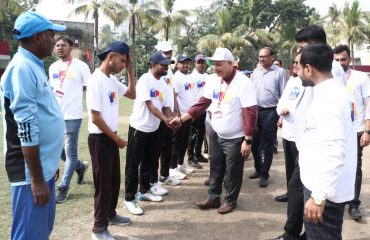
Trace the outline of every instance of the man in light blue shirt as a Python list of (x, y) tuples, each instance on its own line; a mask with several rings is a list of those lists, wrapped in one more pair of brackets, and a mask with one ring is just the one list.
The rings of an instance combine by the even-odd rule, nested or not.
[(55, 43), (54, 36), (54, 31), (64, 31), (66, 26), (54, 24), (43, 16), (35, 12), (25, 12), (17, 18), (13, 31), (13, 37), (19, 41), (19, 49), (10, 63), (1, 79), (1, 94), (3, 117), (4, 137), (6, 141), (4, 145), (5, 164), (9, 180), (12, 187), (12, 201), (13, 221), (11, 235), (11, 239), (22, 240), (44, 240), (49, 239), (54, 224), (55, 212), (55, 175), (58, 169), (60, 157), (63, 145), (64, 135), (63, 131), (64, 127), (63, 116), (49, 84), (42, 59), (51, 55)]

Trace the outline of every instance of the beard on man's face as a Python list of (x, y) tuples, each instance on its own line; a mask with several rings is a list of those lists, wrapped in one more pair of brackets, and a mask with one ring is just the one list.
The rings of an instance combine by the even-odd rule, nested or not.
[(311, 80), (307, 79), (302, 79), (301, 77), (302, 85), (302, 86), (307, 87), (313, 87), (314, 85), (314, 84)]

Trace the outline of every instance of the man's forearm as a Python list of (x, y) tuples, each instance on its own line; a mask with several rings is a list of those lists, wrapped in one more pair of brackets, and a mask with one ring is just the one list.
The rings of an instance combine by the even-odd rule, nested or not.
[(37, 146), (26, 146), (22, 147), (22, 151), (29, 170), (31, 176), (31, 180), (34, 182), (40, 182), (44, 181), (43, 173), (39, 155), (39, 145), (35, 145)]

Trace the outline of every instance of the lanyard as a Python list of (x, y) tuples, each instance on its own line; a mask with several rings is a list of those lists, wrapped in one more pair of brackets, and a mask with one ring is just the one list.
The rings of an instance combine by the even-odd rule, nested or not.
[(346, 74), (346, 79), (348, 82), (349, 77), (350, 78), (352, 71), (350, 68), (349, 69)]
[(72, 57), (68, 62), (68, 63), (63, 75), (60, 74), (62, 72), (59, 67), (59, 73), (58, 72), (59, 76), (59, 80), (61, 81), (60, 86), (61, 89), (63, 84), (63, 83), (65, 79), (66, 75), (72, 61)]
[(225, 96), (229, 86), (231, 83), (231, 81), (228, 85), (227, 83), (227, 86), (224, 92), (223, 91), (223, 95), (221, 91), (222, 87), (223, 80), (221, 80), (219, 93), (218, 102), (218, 107), (217, 107), (219, 110), (222, 100), (223, 102), (223, 100)]

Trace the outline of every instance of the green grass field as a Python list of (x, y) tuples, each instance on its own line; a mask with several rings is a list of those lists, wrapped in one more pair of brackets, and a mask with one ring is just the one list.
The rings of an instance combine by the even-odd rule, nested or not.
[[(76, 173), (73, 177), (70, 188), (70, 195), (68, 199), (65, 203), (57, 205), (56, 219), (53, 233), (50, 239), (79, 239), (79, 232), (83, 231), (87, 231), (91, 229), (93, 224), (93, 200), (94, 190), (91, 167), (86, 174), (85, 181), (82, 185), (76, 185)], [(4, 165), (3, 148), (1, 148), (1, 155), (2, 165), (0, 168), (0, 240), (9, 239), (12, 218), (11, 217), (11, 191), (10, 184), (8, 181)], [(87, 161), (91, 164), (87, 143), (88, 132), (87, 129), (87, 115), (85, 115), (82, 124), (79, 137), (79, 148), (78, 152), (80, 160)], [(120, 99), (120, 117), (125, 119), (131, 114), (133, 103), (133, 101), (126, 98)], [(121, 180), (120, 205), (122, 202), (122, 193), (124, 185), (124, 170), (126, 149), (120, 150), (121, 162)], [(119, 135), (127, 140), (128, 123), (119, 123)], [(61, 176), (62, 176), (64, 165), (63, 161), (61, 161), (60, 168)], [(3, 136), (3, 132), (2, 121), (1, 122), (0, 135)], [(3, 137), (0, 138), (1, 147), (3, 145)], [(85, 114), (86, 112), (86, 105), (85, 108)]]

